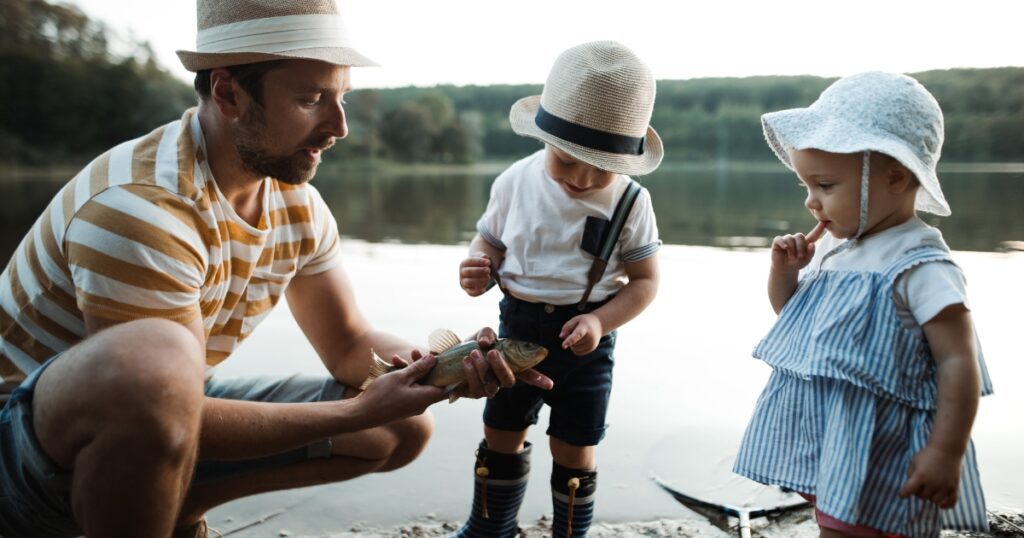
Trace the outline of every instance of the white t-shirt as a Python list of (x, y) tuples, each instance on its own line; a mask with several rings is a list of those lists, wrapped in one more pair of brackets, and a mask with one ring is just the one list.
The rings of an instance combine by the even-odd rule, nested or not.
[[(955, 264), (939, 262), (921, 264), (902, 273), (895, 282), (894, 292), (897, 311), (904, 326), (916, 333), (920, 333), (921, 327), (948, 306), (961, 303), (969, 309), (965, 279), (961, 270)], [(858, 245), (829, 257), (825, 262), (823, 269), (880, 272), (884, 271), (895, 258), (908, 249), (925, 244), (932, 244), (948, 250), (939, 230), (930, 226), (916, 216), (903, 223), (862, 239)], [(815, 254), (810, 264), (801, 271), (801, 276), (807, 271), (819, 268), (825, 255), (846, 241), (834, 238), (827, 231), (816, 245)]]
[[(580, 197), (570, 197), (547, 172), (544, 164), (545, 150), (543, 149), (509, 166), (494, 182), (487, 208), (477, 223), (477, 230), (485, 240), (505, 252), (504, 262), (498, 270), (502, 283), (511, 294), (526, 301), (561, 305), (579, 302), (587, 284), (587, 278), (594, 256), (581, 248), (588, 216), (609, 220), (631, 179), (621, 174), (608, 187)], [(618, 241), (612, 252), (603, 278), (593, 289), (589, 302), (598, 302), (619, 291), (628, 281), (623, 262), (641, 260), (653, 255), (661, 246), (649, 192), (642, 188), (626, 220)]]

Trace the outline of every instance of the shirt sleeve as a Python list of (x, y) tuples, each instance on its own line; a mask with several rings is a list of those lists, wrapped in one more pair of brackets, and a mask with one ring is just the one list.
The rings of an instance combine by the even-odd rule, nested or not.
[(501, 239), (511, 203), (513, 183), (510, 170), (506, 170), (496, 178), (491, 188), (489, 201), (484, 213), (478, 220), (476, 225), (477, 231), (483, 239), (498, 249), (503, 250), (507, 248)]
[(633, 262), (645, 259), (655, 254), (662, 244), (659, 235), (652, 203), (649, 192), (646, 188), (641, 188), (624, 226), (620, 240), (620, 256), (624, 262)]
[(317, 190), (310, 185), (305, 185), (309, 190), (309, 202), (311, 218), (312, 235), (315, 239), (315, 245), (311, 254), (303, 260), (299, 260), (296, 275), (303, 276), (321, 273), (337, 265), (340, 259), (340, 238), (337, 223), (329, 208)]
[(76, 293), (77, 306), (83, 313), (117, 321), (156, 317), (187, 324), (199, 315), (200, 290), (206, 274), (208, 253), (200, 230), (205, 229), (191, 201), (152, 185), (125, 185), (107, 189), (84, 204), (69, 222), (65, 236), (64, 248)]
[(955, 264), (947, 262), (931, 262), (921, 264), (906, 271), (896, 280), (894, 291), (897, 305), (909, 311), (917, 325), (923, 326), (948, 306), (962, 304), (969, 309), (966, 291), (966, 283), (962, 272)]

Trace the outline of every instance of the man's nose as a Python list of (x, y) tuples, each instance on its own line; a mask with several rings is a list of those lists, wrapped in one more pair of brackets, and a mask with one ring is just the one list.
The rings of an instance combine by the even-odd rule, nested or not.
[(348, 130), (345, 111), (342, 104), (339, 101), (329, 108), (328, 115), (324, 122), (324, 129), (325, 133), (336, 138), (341, 139), (345, 138), (348, 134)]

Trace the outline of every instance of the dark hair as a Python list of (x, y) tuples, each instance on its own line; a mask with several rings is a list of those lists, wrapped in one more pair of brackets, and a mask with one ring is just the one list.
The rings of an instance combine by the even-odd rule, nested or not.
[[(236, 80), (240, 87), (244, 90), (258, 103), (262, 105), (263, 88), (262, 83), (263, 77), (270, 71), (278, 67), (287, 60), (272, 60), (270, 61), (230, 66), (226, 67), (232, 78)], [(201, 101), (208, 101), (211, 96), (211, 68), (195, 72), (194, 87)]]

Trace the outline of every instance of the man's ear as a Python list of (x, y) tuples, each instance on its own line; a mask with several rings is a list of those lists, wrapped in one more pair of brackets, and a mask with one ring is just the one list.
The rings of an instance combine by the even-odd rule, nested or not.
[(232, 119), (237, 119), (241, 114), (242, 107), (239, 101), (243, 96), (244, 92), (242, 92), (235, 82), (229, 71), (223, 68), (212, 69), (210, 74), (211, 96), (211, 100), (223, 115)]
[(889, 186), (890, 192), (897, 193), (901, 193), (918, 185), (916, 177), (908, 168), (898, 161), (894, 159), (888, 164), (887, 178)]

